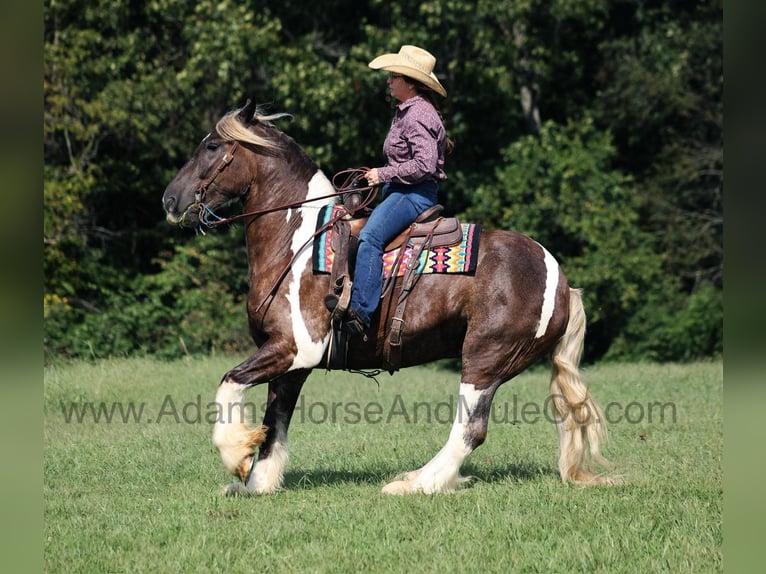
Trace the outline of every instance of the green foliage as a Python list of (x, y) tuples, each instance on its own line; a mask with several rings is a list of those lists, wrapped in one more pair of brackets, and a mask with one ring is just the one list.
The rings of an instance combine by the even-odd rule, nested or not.
[[(46, 354), (90, 357), (127, 356), (132, 354), (149, 355), (172, 358), (186, 354), (245, 353), (253, 347), (248, 332), (245, 310), (247, 290), (247, 269), (242, 267), (242, 261), (246, 261), (241, 228), (233, 228), (223, 234), (209, 234), (204, 243), (179, 245), (171, 252), (162, 252), (157, 261), (160, 271), (145, 278), (136, 278), (130, 288), (119, 290), (105, 298), (104, 308), (87, 314), (60, 304), (50, 305), (46, 313), (47, 330), (45, 344)], [(232, 251), (231, 244), (240, 246)]]
[(634, 34), (605, 39), (599, 48), (603, 51), (603, 66), (599, 82), (600, 88), (591, 110), (598, 124), (610, 126), (619, 150), (618, 165), (643, 182), (642, 190), (646, 203), (643, 227), (656, 235), (659, 250), (664, 256), (665, 272), (679, 279), (685, 293), (693, 293), (704, 283), (722, 287), (723, 259), (722, 245), (723, 227), (723, 113), (722, 14), (720, 1), (690, 4), (660, 5), (650, 10), (639, 10), (635, 16), (638, 27)]
[(572, 287), (584, 288), (584, 299), (589, 318), (589, 356), (600, 355), (603, 349), (598, 347), (609, 341), (643, 302), (647, 291), (659, 275), (659, 264), (651, 249), (651, 238), (637, 228), (639, 198), (629, 178), (611, 168), (615, 152), (608, 135), (597, 131), (588, 119), (562, 127), (549, 121), (543, 125), (539, 137), (528, 136), (515, 142), (503, 151), (503, 163), (495, 170), (495, 184), (480, 186), (476, 191), (476, 200), (466, 217), (477, 219), (494, 228), (512, 229), (531, 236), (549, 249), (563, 267)]
[(651, 300), (630, 318), (630, 322), (613, 343), (605, 359), (615, 359), (629, 357), (646, 360), (661, 361), (688, 361), (706, 357), (721, 357), (723, 352), (723, 293), (709, 284), (687, 297), (682, 297), (677, 294), (671, 297), (660, 297), (655, 293), (650, 294)]
[[(285, 0), (281, 3), (161, 0), (146, 2), (48, 0), (44, 1), (44, 244), (46, 353), (80, 356), (183, 352), (182, 337), (188, 353), (244, 349), (243, 279), (247, 267), (238, 233), (180, 240), (165, 224), (159, 201), (163, 188), (221, 114), (251, 98), (294, 117), (281, 125), (329, 173), (348, 167), (378, 164), (392, 109), (383, 74), (366, 67), (372, 57), (405, 44), (421, 44), (437, 55), (437, 71), (450, 96), (441, 103), (448, 131), (458, 146), (448, 160), (442, 199), (450, 211), (465, 213), (487, 225), (530, 232), (561, 260), (572, 283), (584, 288), (590, 316), (589, 356), (683, 359), (717, 351), (721, 338), (707, 344), (682, 337), (680, 324), (720, 337), (713, 313), (704, 329), (692, 309), (720, 298), (722, 287), (722, 19), (720, 2), (611, 3), (604, 0), (420, 1)], [(216, 259), (231, 271), (198, 285), (187, 274), (206, 273)]]

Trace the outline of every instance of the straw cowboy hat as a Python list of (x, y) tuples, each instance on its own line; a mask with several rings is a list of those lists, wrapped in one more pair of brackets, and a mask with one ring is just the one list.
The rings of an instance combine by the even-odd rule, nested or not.
[(385, 54), (378, 57), (368, 64), (371, 69), (381, 69), (405, 75), (422, 83), (446, 98), (446, 91), (433, 72), (436, 59), (431, 53), (421, 48), (410, 45), (403, 45), (397, 54)]

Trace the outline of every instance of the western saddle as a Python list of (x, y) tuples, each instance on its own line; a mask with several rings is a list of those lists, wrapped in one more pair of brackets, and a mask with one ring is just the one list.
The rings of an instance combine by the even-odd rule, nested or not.
[[(391, 373), (400, 369), (406, 305), (409, 295), (420, 277), (418, 269), (422, 252), (434, 247), (454, 245), (463, 239), (462, 227), (456, 217), (445, 218), (441, 214), (445, 208), (438, 204), (423, 211), (413, 223), (385, 246), (386, 252), (399, 248), (390, 276), (385, 280), (381, 296), (379, 329), (377, 335), (378, 347), (382, 354), (385, 368)], [(347, 362), (348, 338), (340, 329), (340, 323), (349, 305), (355, 260), (359, 234), (371, 211), (357, 208), (359, 204), (355, 193), (344, 197), (342, 204), (349, 215), (335, 221), (333, 227), (331, 247), (334, 253), (329, 293), (337, 298), (337, 305), (331, 314), (333, 334), (328, 352), (327, 369), (345, 369)], [(401, 281), (397, 279), (406, 251), (411, 248)]]

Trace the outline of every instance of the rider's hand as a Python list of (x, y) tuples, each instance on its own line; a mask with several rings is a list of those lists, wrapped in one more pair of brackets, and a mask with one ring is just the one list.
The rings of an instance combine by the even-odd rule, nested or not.
[(367, 171), (363, 176), (367, 181), (370, 185), (376, 185), (380, 183), (378, 172), (377, 168), (374, 168)]

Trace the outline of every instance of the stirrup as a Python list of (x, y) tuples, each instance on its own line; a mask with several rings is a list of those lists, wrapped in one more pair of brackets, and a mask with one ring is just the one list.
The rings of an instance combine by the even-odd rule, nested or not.
[(337, 279), (338, 284), (333, 287), (333, 292), (324, 297), (324, 301), (325, 307), (331, 312), (331, 321), (341, 321), (349, 306), (351, 295), (352, 282), (346, 275)]

